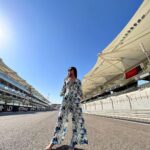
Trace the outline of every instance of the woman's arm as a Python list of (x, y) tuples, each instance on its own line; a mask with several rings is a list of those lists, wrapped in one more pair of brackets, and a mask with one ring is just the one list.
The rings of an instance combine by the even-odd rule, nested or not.
[(60, 93), (60, 96), (64, 96), (64, 95), (66, 91), (66, 80), (64, 78), (64, 83)]
[(83, 99), (83, 93), (82, 88), (82, 84), (80, 80), (78, 80), (78, 91), (77, 91), (79, 96), (80, 96), (81, 99)]

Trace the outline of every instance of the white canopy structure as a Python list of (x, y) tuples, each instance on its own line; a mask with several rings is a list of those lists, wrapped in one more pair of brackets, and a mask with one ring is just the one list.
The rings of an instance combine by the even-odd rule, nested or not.
[(129, 22), (119, 34), (98, 56), (97, 61), (93, 68), (85, 75), (82, 81), (82, 85), (83, 91), (85, 97), (90, 97), (102, 92), (103, 91), (116, 85), (128, 83), (126, 82), (130, 81), (124, 78), (124, 73), (134, 67), (142, 63), (143, 63), (143, 69), (147, 69), (148, 65), (147, 65), (150, 60), (149, 58), (150, 50), (150, 0), (144, 0), (143, 2), (137, 11), (134, 15)]

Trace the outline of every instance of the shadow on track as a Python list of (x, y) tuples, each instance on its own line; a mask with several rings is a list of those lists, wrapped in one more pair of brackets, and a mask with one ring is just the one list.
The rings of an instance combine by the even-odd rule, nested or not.
[[(67, 145), (63, 145), (54, 149), (51, 150), (68, 150), (69, 148), (69, 146)], [(75, 148), (75, 150), (85, 150), (83, 149)]]

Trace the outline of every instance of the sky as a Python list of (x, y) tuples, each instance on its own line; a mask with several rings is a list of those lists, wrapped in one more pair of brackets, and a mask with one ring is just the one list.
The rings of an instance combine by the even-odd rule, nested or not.
[(96, 62), (99, 51), (100, 52), (117, 36), (132, 17), (141, 4), (143, 0), (71, 0), (0, 0), (0, 56), (7, 65), (15, 71), (24, 79), (41, 93), (45, 96), (49, 96), (51, 103), (61, 103), (62, 99), (59, 95), (63, 84), (63, 81), (67, 74), (67, 69), (71, 66), (75, 66), (78, 71), (78, 77), (81, 81), (86, 73), (87, 74)]

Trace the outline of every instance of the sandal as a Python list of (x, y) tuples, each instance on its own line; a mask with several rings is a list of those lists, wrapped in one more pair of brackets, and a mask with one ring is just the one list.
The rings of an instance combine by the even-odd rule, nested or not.
[(45, 150), (52, 150), (53, 144), (50, 144), (46, 146)]

